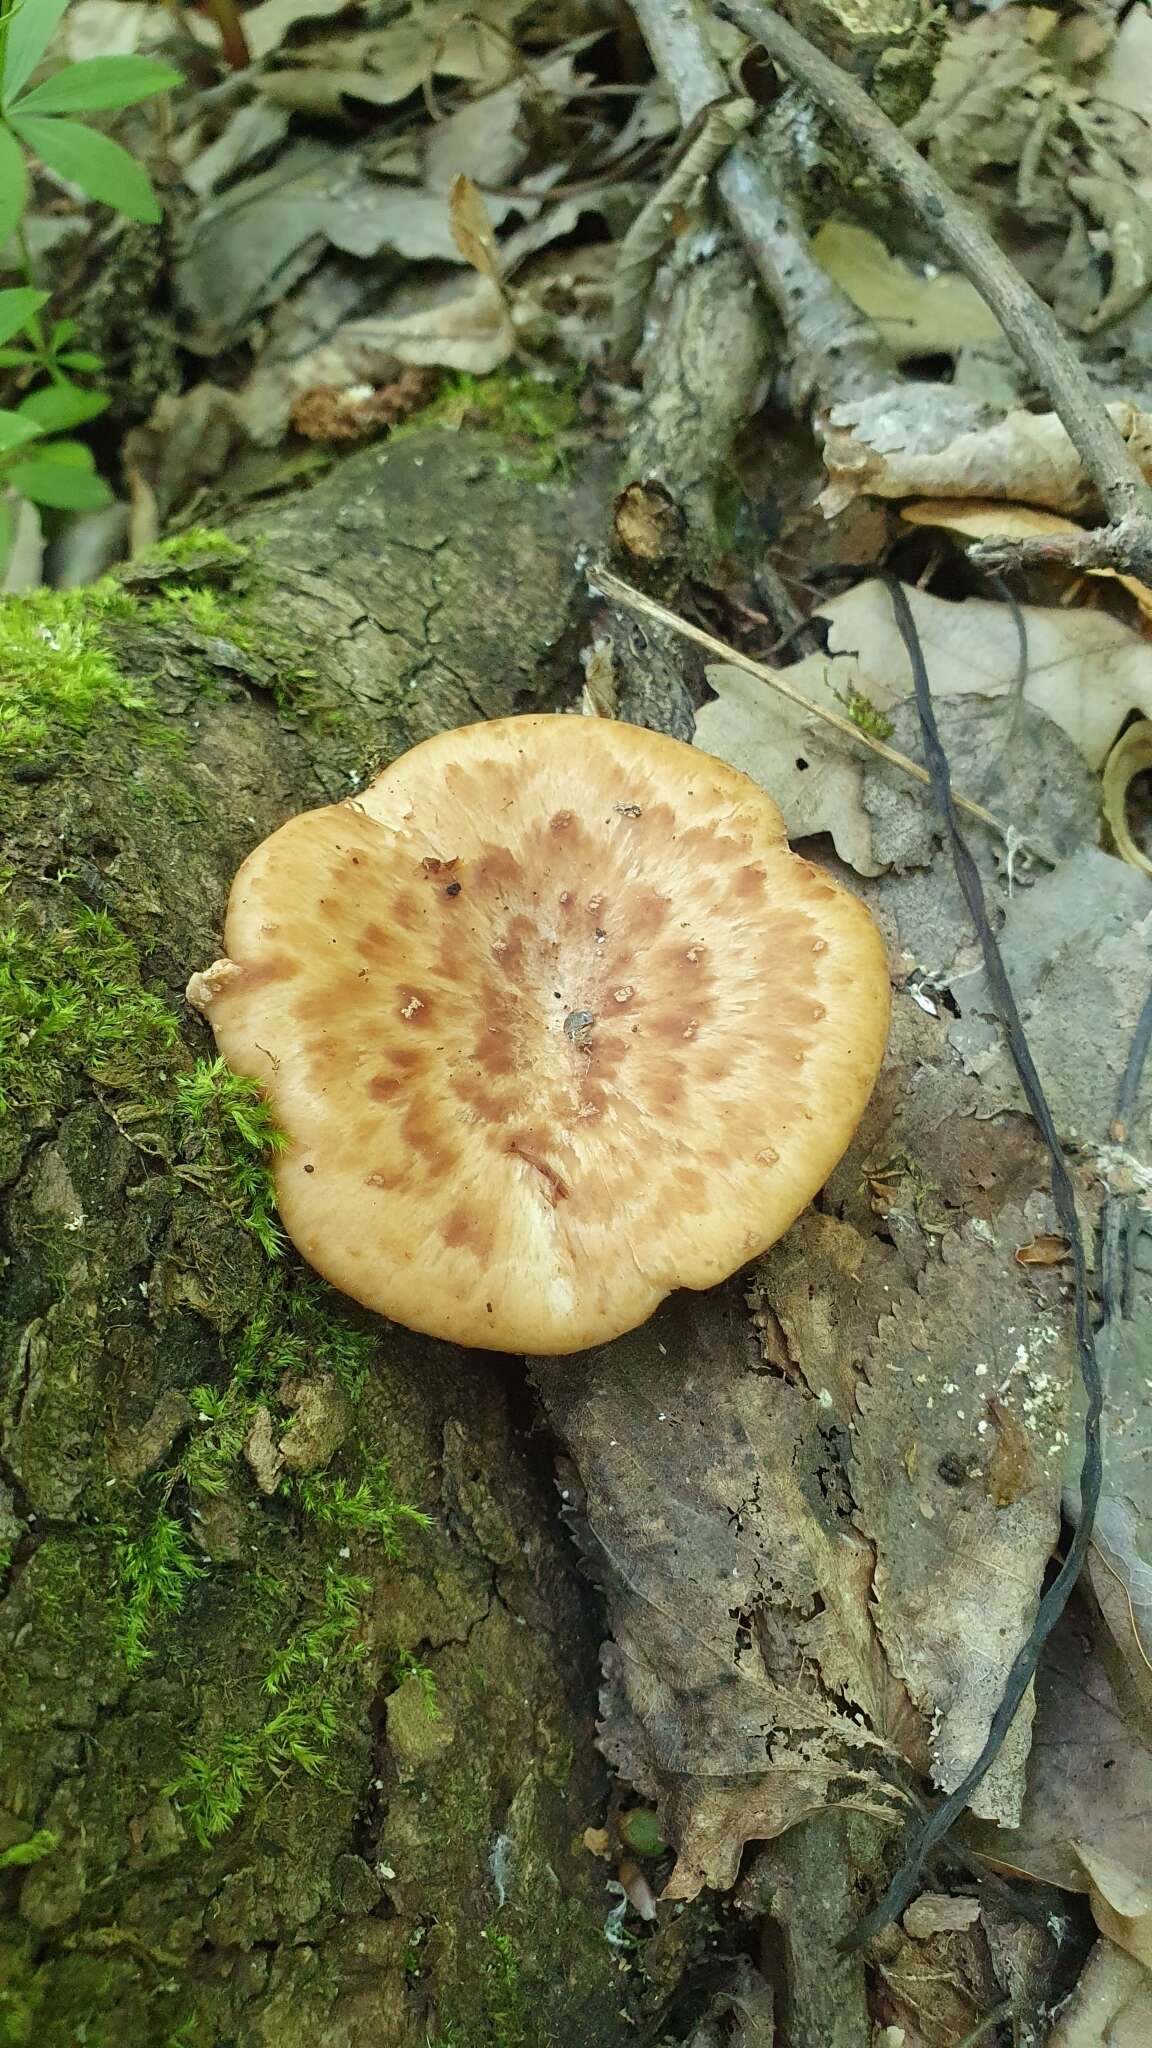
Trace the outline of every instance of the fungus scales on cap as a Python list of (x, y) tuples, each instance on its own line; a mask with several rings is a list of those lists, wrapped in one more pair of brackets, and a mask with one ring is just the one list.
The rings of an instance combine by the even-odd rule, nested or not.
[(852, 895), (789, 850), (777, 806), (745, 776), (665, 736), (606, 720), (533, 715), (446, 732), (405, 754), (354, 800), (297, 816), (256, 849), (236, 876), (226, 920), (227, 960), (192, 978), (188, 998), (206, 1013), (229, 1065), (262, 1083), (289, 1144), (273, 1164), (283, 1225), (302, 1254), (338, 1288), (403, 1324), (467, 1345), (542, 1353), (580, 1350), (635, 1327), (673, 1287), (709, 1287), (777, 1239), (820, 1187), (855, 1131), (883, 1054), (890, 998), (882, 944), (868, 912)]

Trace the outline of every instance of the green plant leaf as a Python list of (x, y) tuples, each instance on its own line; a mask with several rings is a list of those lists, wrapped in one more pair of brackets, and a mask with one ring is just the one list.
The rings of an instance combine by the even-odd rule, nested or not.
[(12, 465), (7, 474), (8, 483), (35, 503), (55, 509), (70, 510), (98, 509), (112, 502), (113, 494), (103, 480), (93, 471), (91, 451), (80, 443), (69, 441), (45, 442), (35, 455)]
[(21, 413), (3, 409), (0, 413), (0, 454), (6, 453), (40, 437), (43, 430), (36, 422), (25, 418)]
[(8, 342), (47, 301), (50, 294), (35, 289), (23, 287), (0, 291), (0, 343)]
[(55, 351), (72, 339), (76, 331), (76, 322), (70, 319), (56, 321), (51, 329), (50, 344), (51, 349)]
[(3, 78), (0, 82), (0, 101), (6, 107), (20, 91), (42, 57), (67, 6), (69, 0), (19, 0), (9, 19)]
[(127, 106), (184, 83), (182, 75), (167, 65), (147, 57), (128, 55), (120, 56), (100, 56), (70, 64), (20, 99), (20, 113), (60, 114), (111, 109)]
[(114, 495), (101, 478), (68, 465), (28, 460), (14, 466), (9, 473), (10, 484), (34, 503), (54, 509), (69, 510), (101, 509), (111, 503)]
[(91, 372), (101, 371), (104, 367), (104, 361), (102, 357), (89, 351), (80, 351), (65, 352), (56, 358), (57, 363), (67, 369)]
[(27, 195), (27, 169), (23, 152), (18, 142), (6, 126), (0, 125), (0, 250), (7, 241), (23, 216)]
[(10, 116), (12, 128), (45, 165), (81, 188), (89, 197), (110, 205), (131, 218), (152, 223), (160, 221), (161, 209), (147, 174), (121, 146), (99, 132), (70, 121), (40, 116), (25, 117), (19, 110)]
[(44, 386), (24, 399), (19, 408), (20, 416), (33, 420), (45, 432), (53, 433), (65, 430), (95, 417), (106, 409), (110, 401), (105, 393), (82, 390), (71, 382)]
[(34, 351), (16, 347), (0, 347), (0, 367), (13, 367), (20, 364), (38, 362), (39, 358)]

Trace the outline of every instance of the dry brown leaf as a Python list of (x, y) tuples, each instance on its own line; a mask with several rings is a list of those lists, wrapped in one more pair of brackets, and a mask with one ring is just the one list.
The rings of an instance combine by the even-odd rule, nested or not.
[(1046, 1649), (1036, 1684), (1036, 1715), (1026, 1796), (1018, 1829), (974, 1826), (968, 1838), (982, 1856), (1002, 1870), (1079, 1893), (1091, 1890), (1090, 1866), (1094, 1857), (1143, 1887), (1152, 1882), (1152, 1735), (1121, 1710), (1096, 1646), (1092, 1622), (1080, 1601), (1075, 1600)]
[(1152, 1863), (1141, 1877), (1096, 1847), (1077, 1842), (1074, 1846), (1089, 1879), (1089, 1895), (1094, 1918), (1101, 1933), (1148, 1969), (1152, 1971)]
[(917, 1897), (905, 1911), (902, 1922), (905, 1932), (917, 1940), (927, 1940), (940, 1933), (962, 1931), (972, 1926), (980, 1918), (981, 1906), (978, 1898), (929, 1892), (924, 1892)]
[(449, 194), (449, 218), (452, 235), (457, 247), (468, 263), (495, 286), (502, 291), (502, 275), (499, 249), (487, 205), (475, 182), (463, 172), (453, 178)]
[[(820, 502), (829, 517), (863, 493), (888, 498), (958, 497), (968, 499), (1023, 501), (1062, 513), (1077, 513), (1094, 507), (1095, 493), (1078, 453), (1057, 415), (1014, 411), (995, 419), (978, 407), (963, 404), (949, 387), (922, 385), (914, 393), (888, 392), (833, 407), (824, 427), (823, 450), (829, 481)], [(1146, 476), (1152, 479), (1152, 416), (1125, 402), (1110, 403), (1108, 410)]]
[(1134, 778), (1152, 768), (1152, 721), (1145, 717), (1130, 725), (1116, 743), (1105, 762), (1102, 774), (1102, 809), (1117, 851), (1125, 861), (1152, 876), (1152, 861), (1133, 838), (1128, 818), (1128, 792)]
[[(1135, 709), (1152, 718), (1152, 648), (1141, 634), (1101, 610), (1026, 606), (1021, 609), (1029, 649), (1025, 699), (1059, 724), (1080, 749), (1090, 767), (1099, 769), (1127, 716)], [(1015, 618), (1007, 606), (972, 598), (956, 604), (910, 588), (906, 592), (924, 649), (934, 697), (972, 692), (998, 699), (1017, 688), (1020, 648)], [(882, 583), (869, 580), (823, 605), (818, 615), (830, 621), (829, 653), (855, 656), (882, 711), (912, 691), (907, 656), (894, 621), (890, 597)]]
[[(1039, 1297), (1040, 1278), (1015, 1269), (1009, 1247), (1020, 1235), (1006, 1209), (990, 1229), (946, 1236), (913, 1289), (891, 1292), (891, 1306), (865, 1356), (851, 1476), (858, 1525), (877, 1550), (873, 1612), (892, 1667), (933, 1722), (934, 1777), (947, 1790), (960, 1781), (981, 1748), (1010, 1666), (1032, 1623), (1047, 1559), (1058, 1530), (1065, 1408), (1076, 1352), (1056, 1275)], [(1025, 1702), (992, 1769), (973, 1797), (974, 1810), (1012, 1820), (1020, 1809), (1031, 1709)], [(1029, 1442), (1030, 1468), (1026, 1485), (1008, 1502), (989, 1471), (997, 1442), (992, 1397), (1018, 1421)], [(912, 1445), (918, 1454), (911, 1471), (905, 1454)]]
[(515, 350), (516, 338), (502, 290), (483, 276), (463, 292), (455, 285), (442, 295), (438, 293), (418, 312), (390, 319), (387, 313), (344, 325), (332, 339), (335, 347), (352, 352), (363, 350), (394, 357), (408, 364), (446, 368), (485, 375), (504, 364)]
[(1001, 339), (1001, 327), (973, 285), (959, 273), (934, 269), (927, 273), (916, 270), (893, 253), (871, 232), (850, 222), (836, 219), (824, 223), (812, 241), (812, 252), (823, 269), (843, 288), (855, 305), (871, 319), (898, 358), (952, 352), (963, 345)]
[[(1002, 538), (1020, 540), (1055, 534), (1081, 534), (1086, 530), (1075, 522), (1030, 506), (976, 500), (933, 498), (902, 506), (900, 516), (910, 524), (939, 527), (975, 540)], [(1140, 580), (1106, 567), (1080, 572), (1116, 580), (1131, 594), (1145, 616), (1152, 618), (1152, 589)]]
[(1146, 2048), (1152, 2037), (1152, 1981), (1145, 1970), (1111, 1942), (1103, 1938), (1095, 1944), (1076, 1988), (1047, 2039), (1046, 2048)]
[(871, 1559), (827, 1470), (836, 1457), (820, 1431), (821, 1408), (802, 1391), (765, 1372), (738, 1285), (671, 1298), (641, 1330), (574, 1359), (532, 1361), (550, 1419), (575, 1461), (566, 1494), (592, 1567), (606, 1588), (614, 1642), (606, 1648), (601, 1747), (626, 1779), (659, 1805), (662, 1827), (679, 1854), (667, 1896), (691, 1897), (704, 1885), (732, 1884), (745, 1840), (772, 1837), (813, 1810), (843, 1799), (891, 1813), (893, 1796), (873, 1766), (915, 1727), (900, 1689), (891, 1685), (868, 1614)]
[[(873, 853), (871, 824), (863, 804), (863, 765), (848, 741), (785, 699), (772, 697), (763, 684), (743, 670), (717, 663), (705, 671), (716, 696), (696, 714), (696, 744), (748, 775), (771, 793), (782, 809), (790, 839), (829, 832), (839, 855), (860, 874), (875, 875), (882, 866)], [(844, 713), (844, 697), (852, 690), (875, 702), (855, 663), (814, 656), (787, 668), (787, 680), (815, 702)]]

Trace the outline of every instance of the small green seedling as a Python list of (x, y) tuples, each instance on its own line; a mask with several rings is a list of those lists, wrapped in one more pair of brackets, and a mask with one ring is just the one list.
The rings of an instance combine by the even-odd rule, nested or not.
[[(37, 287), (24, 226), (29, 190), (27, 155), (89, 196), (136, 220), (158, 222), (160, 206), (146, 171), (116, 141), (70, 116), (124, 108), (182, 83), (180, 74), (167, 65), (139, 55), (97, 57), (64, 66), (37, 85), (28, 85), (66, 9), (67, 0), (0, 0), (0, 260), (11, 243), (26, 284), (0, 292), (0, 368), (31, 372), (46, 380), (12, 409), (0, 409), (0, 486), (47, 509), (91, 510), (110, 502), (111, 493), (96, 472), (91, 449), (68, 434), (107, 408), (107, 393), (78, 385), (72, 373), (97, 373), (104, 367), (99, 356), (73, 346), (75, 323), (63, 320), (47, 328), (41, 317), (50, 295)], [(0, 568), (7, 557), (13, 528), (12, 495), (0, 499)]]

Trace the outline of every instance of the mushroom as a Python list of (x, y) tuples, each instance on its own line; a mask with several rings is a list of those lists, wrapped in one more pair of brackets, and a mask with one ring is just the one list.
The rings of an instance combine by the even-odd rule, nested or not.
[(406, 1326), (468, 1346), (544, 1354), (581, 1350), (635, 1328), (674, 1287), (708, 1288), (777, 1240), (820, 1188), (855, 1132), (883, 1055), (890, 1003), (884, 948), (868, 911), (851, 893), (789, 848), (777, 805), (743, 774), (680, 742), (613, 720), (527, 715), (445, 732), (405, 753), (355, 798), (297, 816), (257, 847), (237, 874), (226, 918), (227, 957), (188, 986), (232, 1069), (260, 1081), (288, 1143), (273, 1163), (282, 1222), (301, 1254), (337, 1288)]

